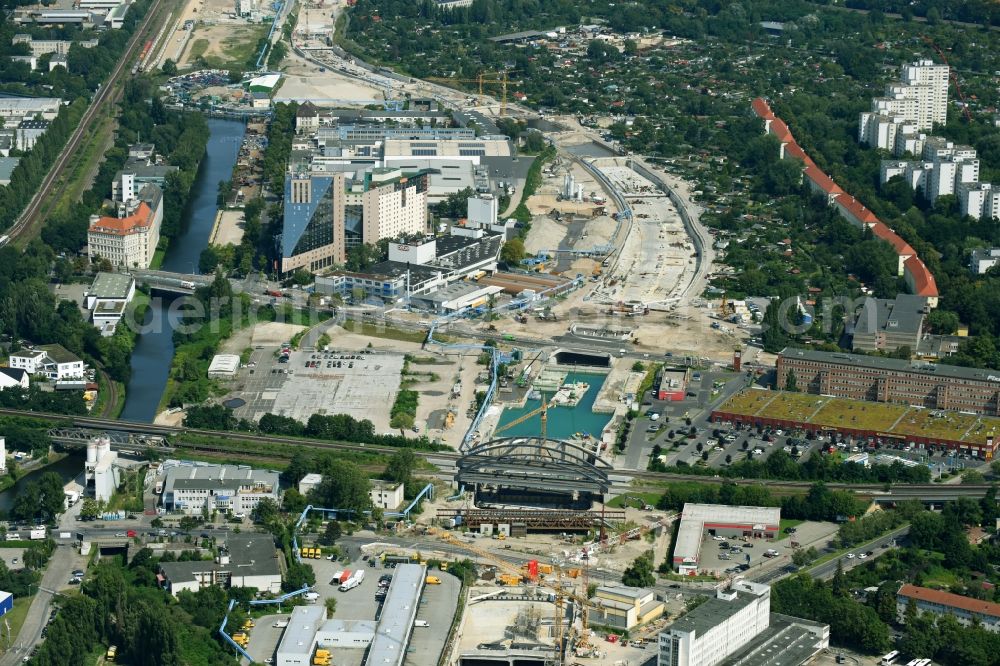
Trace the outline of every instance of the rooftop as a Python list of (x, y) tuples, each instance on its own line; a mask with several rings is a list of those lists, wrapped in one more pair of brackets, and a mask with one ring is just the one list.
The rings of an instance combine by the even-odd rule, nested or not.
[(50, 344), (46, 345), (39, 345), (36, 350), (44, 352), (52, 362), (59, 364), (74, 363), (80, 362), (81, 359), (59, 344)]
[(929, 603), (938, 604), (946, 607), (959, 609), (992, 617), (1000, 618), (1000, 604), (980, 600), (956, 594), (908, 584), (904, 584), (898, 591), (896, 595)]
[(324, 605), (306, 605), (293, 608), (288, 625), (284, 630), (277, 650), (278, 654), (283, 656), (294, 655), (305, 657), (306, 663), (311, 655), (316, 632), (326, 618), (326, 610)]
[(733, 524), (770, 526), (776, 528), (780, 522), (780, 508), (774, 507), (727, 506), (719, 505), (686, 503), (683, 510), (674, 551), (674, 562), (682, 562), (697, 563), (706, 523), (729, 525)]
[(14, 170), (20, 161), (21, 157), (0, 157), (0, 181), (6, 181), (10, 179)]
[(383, 608), (375, 638), (370, 647), (367, 663), (382, 666), (400, 666), (405, 658), (407, 645), (415, 616), (424, 581), (425, 566), (417, 564), (402, 564), (396, 568)]
[(879, 299), (870, 297), (866, 299), (856, 321), (854, 336), (874, 335), (881, 332), (916, 335), (920, 333), (927, 310), (926, 299), (920, 296), (905, 294), (898, 294), (895, 299)]
[(131, 275), (124, 273), (99, 272), (96, 276), (91, 286), (89, 295), (97, 298), (106, 299), (117, 299), (122, 300), (127, 298), (131, 290), (134, 283), (134, 279)]
[(167, 468), (164, 486), (164, 493), (170, 493), (177, 489), (191, 490), (196, 489), (219, 489), (224, 488), (233, 489), (253, 485), (261, 485), (272, 489), (277, 487), (279, 474), (275, 471), (254, 469), (247, 466), (225, 465), (178, 465)]
[(725, 598), (723, 590), (719, 590), (716, 597), (710, 598), (696, 608), (676, 619), (665, 631), (676, 631), (684, 633), (693, 633), (701, 636), (725, 621), (762, 597), (770, 594), (770, 588), (766, 585), (754, 583), (739, 579), (730, 590), (734, 594), (733, 598)]
[(191, 582), (197, 580), (196, 575), (210, 571), (237, 572), (242, 576), (281, 575), (278, 556), (273, 537), (269, 534), (259, 533), (242, 533), (227, 535), (225, 547), (230, 559), (228, 564), (220, 564), (213, 560), (207, 560), (161, 563), (160, 568), (166, 578), (173, 583)]
[(799, 666), (806, 663), (819, 651), (824, 647), (825, 642), (819, 637), (828, 633), (828, 627), (822, 624), (774, 613), (769, 615), (769, 627), (745, 646), (722, 661), (719, 666), (754, 666), (766, 664), (768, 666)]
[(847, 366), (853, 366), (859, 369), (870, 368), (900, 372), (910, 372), (939, 377), (947, 377), (961, 380), (987, 382), (1000, 390), (1000, 370), (990, 369), (980, 369), (921, 361), (912, 361), (875, 356), (837, 352), (827, 352), (798, 348), (786, 348), (779, 353), (781, 357)]
[(150, 208), (145, 202), (141, 202), (132, 214), (122, 218), (117, 218), (102, 216), (91, 222), (90, 231), (119, 235), (126, 235), (148, 227), (152, 224), (152, 212)]

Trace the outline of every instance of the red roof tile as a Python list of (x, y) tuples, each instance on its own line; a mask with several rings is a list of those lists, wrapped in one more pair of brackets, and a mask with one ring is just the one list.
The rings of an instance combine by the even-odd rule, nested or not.
[(905, 584), (898, 591), (899, 596), (941, 605), (983, 615), (994, 617), (1000, 617), (1000, 604), (978, 600), (973, 598), (923, 587)]
[(806, 167), (805, 173), (808, 178), (813, 182), (823, 191), (828, 194), (832, 194), (837, 195), (844, 194), (843, 190), (824, 172), (814, 164)]
[(778, 138), (782, 143), (790, 143), (794, 142), (794, 138), (787, 126), (780, 118), (775, 117), (770, 126), (770, 132)]
[(774, 118), (774, 114), (767, 103), (763, 98), (758, 97), (753, 100), (751, 104), (753, 110), (757, 116), (765, 120), (770, 120)]
[(891, 244), (894, 248), (898, 256), (912, 256), (917, 254), (912, 247), (890, 228), (882, 222), (878, 222), (871, 227), (873, 234), (877, 237)]
[(939, 294), (934, 277), (923, 262), (918, 256), (914, 255), (904, 261), (904, 272), (911, 277), (912, 287), (916, 295), (927, 297), (937, 297)]
[(147, 203), (141, 202), (133, 214), (123, 218), (116, 218), (103, 216), (91, 225), (90, 229), (96, 231), (118, 235), (126, 235), (132, 233), (139, 227), (148, 227), (152, 222), (152, 212)]
[(879, 222), (878, 218), (860, 202), (851, 196), (846, 196), (837, 199), (837, 204), (858, 222), (864, 225)]

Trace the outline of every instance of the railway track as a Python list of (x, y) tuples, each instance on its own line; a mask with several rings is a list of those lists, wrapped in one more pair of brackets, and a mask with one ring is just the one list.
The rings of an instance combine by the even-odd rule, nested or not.
[[(156, 425), (119, 420), (89, 417), (78, 417), (47, 413), (0, 409), (0, 416), (11, 416), (44, 419), (56, 424), (71, 425), (75, 427), (140, 433), (179, 438), (178, 447), (215, 453), (238, 454), (242, 453), (239, 449), (183, 440), (184, 436), (203, 437), (225, 440), (273, 445), (284, 444), (321, 450), (392, 455), (399, 448), (369, 444), (362, 444), (293, 437)], [(721, 477), (652, 472), (641, 470), (618, 470), (615, 475), (630, 477), (648, 490), (657, 489), (656, 484), (675, 482), (694, 482), (720, 486), (726, 482), (763, 483), (777, 491), (805, 491), (814, 485), (814, 481), (785, 481), (725, 478)], [(946, 484), (899, 484), (895, 486), (913, 492), (926, 491), (930, 493), (959, 488), (966, 494), (982, 496), (991, 486), (987, 484), (967, 484), (951, 487)], [(828, 488), (875, 495), (885, 492), (885, 484), (851, 484), (830, 482), (825, 484)], [(418, 454), (426, 458), (457, 462), (461, 455), (453, 451), (439, 451), (417, 450)], [(271, 453), (246, 452), (246, 455), (258, 455), (271, 458), (292, 456), (279, 451)]]
[(39, 221), (49, 199), (52, 194), (60, 194), (65, 190), (66, 184), (56, 192), (52, 191), (55, 184), (65, 172), (70, 160), (76, 153), (97, 118), (108, 103), (114, 104), (121, 96), (124, 90), (119, 85), (123, 75), (130, 72), (129, 64), (139, 52), (154, 19), (160, 16), (164, 0), (156, 0), (149, 9), (142, 23), (133, 34), (120, 61), (107, 80), (96, 93), (80, 121), (33, 197), (19, 217), (6, 233), (12, 241), (29, 234)]

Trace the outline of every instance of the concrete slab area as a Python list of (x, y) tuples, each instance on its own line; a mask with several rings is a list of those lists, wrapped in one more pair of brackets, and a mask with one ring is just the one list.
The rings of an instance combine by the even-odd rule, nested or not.
[(440, 657), (448, 638), (457, 606), (462, 583), (454, 576), (443, 572), (429, 571), (429, 575), (437, 576), (442, 582), (438, 585), (426, 585), (421, 599), (416, 618), (428, 623), (427, 627), (416, 626), (412, 634), (403, 666), (421, 666), (440, 663)]
[(255, 663), (266, 663), (267, 658), (274, 658), (277, 646), (284, 630), (283, 628), (274, 627), (275, 622), (282, 620), (287, 621), (290, 616), (289, 612), (281, 614), (270, 614), (255, 619), (255, 627), (248, 632), (250, 639), (247, 649)]

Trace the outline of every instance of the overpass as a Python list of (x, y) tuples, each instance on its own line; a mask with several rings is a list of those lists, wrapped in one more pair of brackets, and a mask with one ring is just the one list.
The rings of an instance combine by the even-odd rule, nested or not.
[(184, 295), (193, 294), (195, 288), (209, 285), (214, 279), (214, 275), (205, 275), (178, 273), (164, 271), (144, 270), (129, 271), (138, 284), (143, 284), (157, 290)]

